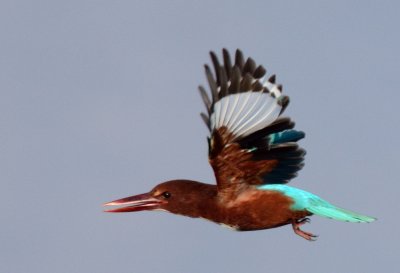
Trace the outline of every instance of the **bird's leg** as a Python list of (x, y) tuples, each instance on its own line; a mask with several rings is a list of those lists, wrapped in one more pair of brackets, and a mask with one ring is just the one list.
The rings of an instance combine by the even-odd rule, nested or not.
[(300, 236), (307, 240), (311, 241), (315, 241), (318, 236), (308, 232), (302, 231), (300, 228), (300, 226), (310, 222), (310, 219), (308, 218), (302, 218), (304, 219), (294, 220), (292, 222), (292, 226), (295, 233)]

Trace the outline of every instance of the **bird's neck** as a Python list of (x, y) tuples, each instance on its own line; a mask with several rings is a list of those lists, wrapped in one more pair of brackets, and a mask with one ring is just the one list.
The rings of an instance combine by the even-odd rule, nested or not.
[(213, 221), (217, 221), (220, 214), (220, 208), (218, 200), (218, 193), (217, 186), (209, 184), (201, 183), (193, 181), (189, 181), (191, 184), (191, 191), (185, 194), (186, 204), (185, 206), (174, 207), (170, 207), (168, 210), (173, 213), (196, 218), (205, 218)]

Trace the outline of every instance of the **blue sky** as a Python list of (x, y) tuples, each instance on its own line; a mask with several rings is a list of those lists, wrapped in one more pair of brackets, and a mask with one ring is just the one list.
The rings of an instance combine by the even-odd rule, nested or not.
[[(399, 185), (398, 158), (400, 68), (399, 5), (396, 1), (375, 2), (371, 1), (251, 1), (236, 3), (225, 1), (3, 1), (0, 5), (0, 195), (2, 206), (0, 233), (1, 253), (0, 272), (7, 272), (217, 272), (389, 272), (397, 268), (399, 235), (397, 214)], [(377, 217), (378, 221), (371, 224), (342, 223), (316, 217), (304, 229), (320, 235), (317, 242), (310, 243), (295, 235), (290, 227), (253, 232), (234, 232), (203, 220), (186, 218), (160, 212), (148, 212), (114, 215), (102, 213), (101, 203), (147, 191), (159, 182), (176, 178), (185, 178), (214, 183), (213, 173), (207, 162), (207, 130), (198, 114), (204, 109), (196, 86), (206, 83), (202, 64), (210, 62), (208, 52), (212, 49), (220, 54), (223, 46), (234, 52), (237, 47), (275, 74), (292, 102), (285, 113), (296, 121), (296, 128), (307, 132), (301, 144), (307, 151), (305, 167), (291, 185), (310, 191), (340, 206)]]

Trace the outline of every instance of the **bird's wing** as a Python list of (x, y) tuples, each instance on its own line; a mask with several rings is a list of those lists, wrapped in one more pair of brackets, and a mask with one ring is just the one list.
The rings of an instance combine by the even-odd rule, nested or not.
[(246, 62), (240, 49), (236, 51), (234, 63), (233, 64), (227, 50), (223, 48), (223, 63), (220, 64), (215, 53), (210, 52), (214, 70), (214, 75), (206, 64), (205, 71), (211, 92), (211, 100), (203, 86), (199, 87), (200, 93), (207, 109), (207, 113), (201, 113), (202, 117), (210, 131), (209, 144), (209, 160), (214, 170), (219, 190), (242, 184), (276, 184), (287, 183), (303, 166), (305, 151), (298, 146), (297, 141), (304, 137), (304, 132), (293, 130), (294, 124), (289, 118), (280, 117), (289, 102), (289, 97), (282, 95), (282, 86), (275, 83), (276, 79), (274, 74), (264, 81), (266, 70), (261, 65), (257, 66), (253, 59), (248, 58)]

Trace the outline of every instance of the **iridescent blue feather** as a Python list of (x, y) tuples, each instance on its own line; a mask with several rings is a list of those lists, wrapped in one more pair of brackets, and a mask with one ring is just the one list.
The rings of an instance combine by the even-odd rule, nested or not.
[(285, 130), (283, 131), (271, 134), (268, 136), (269, 142), (269, 144), (277, 144), (289, 142), (295, 142), (305, 137), (305, 133), (301, 131), (293, 130)]

